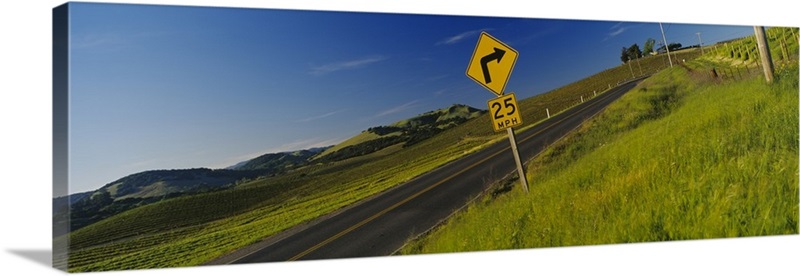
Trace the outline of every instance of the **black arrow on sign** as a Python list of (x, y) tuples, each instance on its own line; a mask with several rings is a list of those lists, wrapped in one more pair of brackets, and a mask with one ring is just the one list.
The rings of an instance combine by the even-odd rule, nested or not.
[(501, 49), (495, 47), (494, 52), (487, 55), (481, 58), (480, 62), (481, 64), (483, 74), (485, 79), (485, 83), (487, 84), (491, 83), (491, 79), (487, 65), (490, 61), (496, 60), (498, 64), (499, 63), (504, 55), (505, 51)]

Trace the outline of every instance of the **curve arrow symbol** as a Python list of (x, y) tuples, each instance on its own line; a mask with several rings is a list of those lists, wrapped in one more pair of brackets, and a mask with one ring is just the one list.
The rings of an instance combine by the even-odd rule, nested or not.
[(499, 63), (504, 55), (506, 51), (503, 50), (498, 48), (494, 47), (494, 52), (489, 54), (485, 56), (480, 59), (481, 66), (485, 81), (486, 85), (487, 84), (491, 83), (491, 77), (489, 73), (488, 67), (488, 63), (494, 60), (496, 60), (498, 64)]

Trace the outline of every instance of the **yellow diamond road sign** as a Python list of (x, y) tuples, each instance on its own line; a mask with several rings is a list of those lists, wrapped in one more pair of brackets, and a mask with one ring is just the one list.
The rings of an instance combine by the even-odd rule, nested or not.
[(518, 52), (502, 42), (491, 36), (487, 32), (482, 32), (480, 36), (467, 69), (466, 73), (469, 77), (499, 96), (503, 95), (503, 91), (511, 73), (518, 56)]
[(520, 113), (515, 96), (512, 92), (508, 94), (488, 101), (488, 105), (493, 126), (495, 131), (499, 131), (511, 127), (517, 126), (522, 124)]

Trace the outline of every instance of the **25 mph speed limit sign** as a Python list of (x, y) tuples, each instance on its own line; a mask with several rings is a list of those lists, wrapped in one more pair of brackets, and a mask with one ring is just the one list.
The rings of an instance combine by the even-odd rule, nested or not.
[(500, 131), (504, 129), (516, 126), (521, 125), (522, 121), (516, 99), (513, 93), (508, 94), (488, 101), (488, 105), (493, 126), (495, 131)]

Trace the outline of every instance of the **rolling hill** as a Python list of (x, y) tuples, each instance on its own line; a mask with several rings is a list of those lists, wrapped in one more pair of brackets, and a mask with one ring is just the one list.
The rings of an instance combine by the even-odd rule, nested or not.
[[(245, 178), (254, 178), (264, 172), (256, 170), (215, 170), (203, 168), (195, 169), (161, 170), (146, 171), (129, 175), (107, 184), (97, 190), (70, 195), (71, 200), (67, 201), (67, 197), (60, 197), (53, 200), (54, 212), (54, 224), (61, 225), (69, 222), (72, 231), (76, 230), (103, 219), (136, 207), (179, 196), (221, 190), (231, 187), (235, 181)], [(54, 236), (65, 234), (53, 232)], [(69, 229), (65, 227), (57, 227), (61, 229)]]
[(272, 153), (268, 153), (240, 163), (229, 168), (237, 170), (263, 170), (268, 174), (272, 174), (305, 165), (314, 156), (331, 147), (324, 147), (320, 148), (314, 148), (288, 152)]
[[(107, 184), (97, 190), (75, 194), (54, 199), (54, 224), (61, 225), (69, 223), (70, 227), (57, 227), (74, 231), (106, 218), (137, 207), (176, 197), (229, 189), (240, 183), (261, 177), (273, 177), (310, 164), (339, 161), (369, 154), (397, 144), (410, 145), (431, 137), (444, 130), (481, 115), (486, 112), (464, 105), (454, 105), (450, 107), (428, 112), (390, 125), (370, 128), (336, 146), (306, 149), (295, 151), (264, 154), (223, 169), (198, 168), (194, 169), (177, 169), (145, 171), (129, 175)], [(54, 237), (67, 233), (61, 232), (53, 232)], [(328, 153), (327, 157), (317, 159), (322, 153)]]
[(400, 143), (405, 147), (410, 146), (433, 136), (445, 130), (458, 125), (470, 119), (483, 115), (487, 111), (478, 109), (465, 105), (456, 104), (449, 107), (424, 113), (411, 118), (399, 121), (387, 126), (372, 127), (353, 137), (323, 152), (317, 157), (312, 160), (316, 162), (327, 162), (338, 161), (375, 152)]

